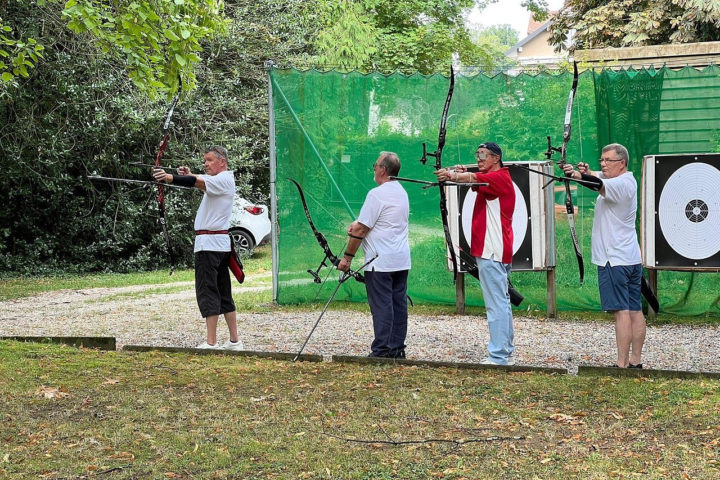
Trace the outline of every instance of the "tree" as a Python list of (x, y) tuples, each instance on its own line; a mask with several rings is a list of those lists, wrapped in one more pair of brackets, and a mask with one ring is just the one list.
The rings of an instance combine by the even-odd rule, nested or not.
[(471, 37), (473, 42), (481, 47), (491, 56), (493, 65), (489, 65), (489, 67), (507, 65), (509, 59), (505, 54), (506, 51), (518, 42), (518, 32), (509, 25), (493, 25), (493, 26), (481, 28), (471, 31)]
[(457, 0), (450, 1), (392, 0), (320, 0), (312, 7), (317, 10), (320, 29), (313, 41), (318, 54), (312, 59), (316, 66), (328, 68), (390, 71), (398, 70), (407, 73), (419, 72), (425, 74), (446, 70), (455, 54), (462, 63), (473, 65), (486, 64), (492, 60), (492, 54), (487, 48), (473, 43), (464, 21), (465, 14), (475, 5), (483, 7), (491, 1)]
[(503, 25), (495, 25), (481, 29), (474, 34), (473, 37), (477, 42), (492, 44), (506, 49), (511, 47), (519, 41), (518, 32), (510, 25), (507, 24)]
[[(130, 166), (127, 162), (154, 158), (168, 102), (164, 97), (151, 100), (131, 81), (125, 55), (120, 50), (104, 53), (96, 36), (71, 32), (57, 3), (48, 2), (41, 6), (27, 0), (3, 3), (2, 17), (19, 32), (17, 38), (34, 38), (44, 46), (43, 56), (28, 77), (20, 77), (0, 95), (0, 164), (8, 180), (0, 185), (0, 272), (26, 273), (73, 272), (106, 270), (126, 271), (156, 268), (167, 259), (151, 190), (130, 185), (90, 182), (85, 175), (92, 174), (137, 179), (149, 179), (147, 169)], [(269, 58), (281, 64), (305, 58), (312, 50), (307, 37), (315, 24), (302, 0), (244, 0), (229, 2), (223, 12), (229, 20), (225, 30), (200, 41), (202, 62), (194, 66), (197, 88), (186, 91), (174, 114), (169, 148), (163, 160), (168, 166), (186, 164), (197, 167), (205, 146), (218, 143), (228, 146), (239, 190), (244, 197), (254, 199), (268, 193), (268, 147), (267, 76), (262, 63)], [(192, 192), (174, 190), (166, 193), (168, 224), (172, 243), (180, 264), (192, 261), (192, 212), (200, 197)]]
[[(200, 61), (200, 42), (223, 32), (227, 24), (222, 14), (222, 0), (137, 0), (130, 2), (104, 2), (93, 0), (69, 0), (61, 7), (61, 0), (17, 0), (17, 8), (37, 4), (37, 8), (47, 7), (60, 13), (70, 29), (79, 34), (88, 34), (100, 48), (102, 53), (123, 60), (129, 77), (137, 87), (151, 97), (157, 97), (161, 92), (171, 95), (179, 88), (178, 77), (181, 73), (186, 88), (193, 88), (195, 81), (195, 68)], [(10, 25), (4, 25), (0, 16), (0, 73), (3, 87), (16, 83), (16, 77), (28, 77), (28, 69), (36, 66), (45, 47), (24, 31), (18, 32), (12, 37), (14, 30)], [(10, 13), (14, 10), (9, 5), (4, 13)], [(9, 60), (9, 65), (2, 58)]]
[(550, 28), (552, 42), (558, 51), (564, 47), (571, 31), (575, 32), (570, 50), (595, 48), (636, 46), (681, 43), (716, 41), (720, 40), (720, 0), (654, 0), (639, 2), (624, 0), (612, 0), (604, 2), (593, 0), (568, 0), (554, 19)]

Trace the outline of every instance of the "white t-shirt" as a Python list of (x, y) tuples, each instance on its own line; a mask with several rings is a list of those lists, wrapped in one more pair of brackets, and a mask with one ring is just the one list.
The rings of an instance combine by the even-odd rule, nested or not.
[(632, 172), (627, 172), (615, 178), (604, 178), (601, 172), (597, 176), (602, 179), (606, 195), (599, 195), (596, 202), (592, 234), (592, 263), (597, 265), (604, 266), (609, 262), (611, 266), (624, 265), (632, 265), (641, 263), (641, 255), (636, 232), (637, 184)]
[(367, 270), (383, 272), (391, 272), (411, 269), (410, 250), (408, 238), (409, 218), (409, 203), (407, 194), (403, 187), (396, 181), (388, 181), (368, 192), (357, 221), (370, 229), (361, 245), (365, 254), (366, 263), (377, 254), (378, 258), (368, 265)]
[[(233, 172), (227, 170), (214, 175), (199, 175), (205, 180), (206, 189), (195, 219), (194, 229), (216, 231), (229, 229), (235, 193), (235, 181)], [(211, 251), (226, 252), (231, 251), (229, 234), (212, 234), (210, 235), (196, 235), (195, 240), (194, 252), (203, 251)]]

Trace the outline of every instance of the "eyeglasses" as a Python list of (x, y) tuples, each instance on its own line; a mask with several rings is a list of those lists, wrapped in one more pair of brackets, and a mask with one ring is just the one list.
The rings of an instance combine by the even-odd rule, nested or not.
[(376, 163), (376, 164), (373, 165), (373, 169), (375, 169), (379, 167), (383, 167), (383, 168), (385, 167), (381, 164)]
[(610, 163), (624, 161), (623, 159), (612, 159), (600, 158), (599, 161), (601, 163)]
[(493, 153), (477, 152), (475, 154), (475, 158), (478, 160), (483, 160), (487, 159), (488, 156), (497, 156), (495, 157), (499, 156)]

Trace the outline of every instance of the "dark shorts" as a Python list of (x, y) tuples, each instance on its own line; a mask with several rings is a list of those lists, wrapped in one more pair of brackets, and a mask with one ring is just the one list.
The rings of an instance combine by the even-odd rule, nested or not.
[(202, 316), (205, 317), (223, 314), (229, 312), (235, 311), (235, 306), (232, 295), (229, 265), (230, 252), (199, 251), (195, 253), (195, 285), (197, 302)]
[(642, 311), (641, 296), (641, 289), (642, 269), (641, 264), (610, 266), (609, 263), (604, 266), (598, 266), (598, 278), (601, 303), (601, 307), (603, 311), (618, 311), (622, 310), (637, 311)]

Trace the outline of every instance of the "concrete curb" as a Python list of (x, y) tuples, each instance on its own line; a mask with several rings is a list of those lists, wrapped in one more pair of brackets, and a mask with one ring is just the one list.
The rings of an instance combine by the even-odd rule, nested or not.
[[(474, 370), (497, 370), (507, 372), (533, 372), (537, 373), (569, 375), (569, 371), (565, 368), (514, 365), (510, 366), (457, 362), (386, 358), (340, 355), (331, 355), (330, 362), (364, 365), (396, 365), (419, 366), (434, 368), (452, 368)], [(587, 376), (630, 377), (696, 379), (701, 378), (720, 379), (720, 372), (695, 372), (675, 370), (645, 369), (627, 369), (603, 366), (579, 365), (577, 376)], [(292, 361), (296, 354), (283, 352), (217, 350), (192, 348), (137, 345), (125, 345), (121, 350), (127, 352), (149, 352), (154, 351), (172, 353), (184, 353), (200, 355), (225, 355), (262, 358), (286, 361)], [(116, 337), (77, 337), (37, 336), (0, 336), (0, 340), (5, 340), (46, 344), (60, 344), (77, 347), (90, 348), (106, 351), (116, 351)], [(304, 354), (299, 356), (298, 361), (313, 362), (322, 362), (327, 358), (322, 355)]]
[(499, 370), (509, 372), (531, 372), (551, 374), (568, 374), (568, 370), (564, 368), (557, 368), (514, 365), (510, 366), (498, 365), (488, 365), (472, 363), (432, 361), (368, 357), (333, 355), (331, 362), (371, 365), (383, 364), (417, 366), (422, 366), (436, 368), (451, 368), (481, 370)]
[[(155, 351), (173, 353), (186, 353), (202, 355), (231, 355), (236, 356), (265, 358), (279, 360), (287, 360), (291, 361), (295, 358), (295, 354), (291, 353), (273, 352), (245, 351), (203, 349), (179, 347), (166, 347), (154, 346), (132, 345), (124, 345), (121, 351), (134, 352), (146, 352)], [(318, 355), (303, 354), (298, 357), (298, 361), (319, 362), (323, 362), (323, 355)]]
[(112, 351), (116, 350), (116, 341), (115, 337), (80, 337), (34, 336), (0, 336), (0, 340), (10, 340), (22, 342), (28, 342), (48, 344), (62, 344), (76, 347), (91, 348), (102, 350)]
[(686, 378), (690, 379), (705, 378), (720, 379), (720, 373), (716, 372), (695, 372), (672, 370), (644, 369), (635, 369), (611, 367), (603, 367), (584, 365), (578, 366), (578, 376), (601, 376), (624, 377), (641, 377), (664, 378), (672, 379), (673, 378)]

